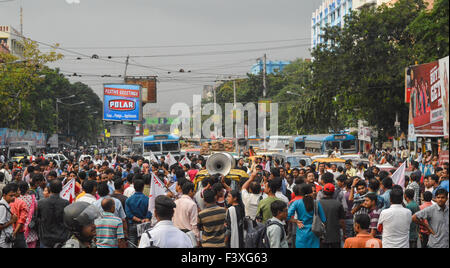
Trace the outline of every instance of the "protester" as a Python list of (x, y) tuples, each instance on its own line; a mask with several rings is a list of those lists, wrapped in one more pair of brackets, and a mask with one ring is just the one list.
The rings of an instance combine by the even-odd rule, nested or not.
[(96, 243), (95, 245), (94, 239), (96, 235), (96, 229), (95, 220), (101, 216), (99, 210), (94, 206), (86, 202), (76, 202), (65, 207), (63, 213), (63, 219), (64, 225), (70, 233), (70, 238), (65, 240), (62, 244), (61, 248), (96, 248)]
[[(411, 189), (406, 189), (404, 194), (404, 198), (406, 201), (406, 208), (410, 210), (412, 214), (413, 215), (420, 210), (419, 206), (415, 201), (414, 199), (415, 195), (415, 190)], [(418, 236), (418, 227), (416, 223), (415, 222), (411, 222), (410, 229), (409, 240), (410, 248), (417, 248)]]
[(409, 235), (411, 220), (411, 211), (407, 209), (402, 206), (403, 200), (403, 190), (399, 185), (398, 187), (394, 187), (390, 193), (390, 208), (383, 210), (380, 215), (378, 222), (378, 229), (382, 234), (382, 242), (383, 248), (409, 248)]
[[(421, 248), (426, 248), (427, 246), (430, 233), (428, 229), (421, 225), (419, 225), (420, 232), (419, 233), (420, 240), (421, 244)], [(424, 201), (420, 207), (420, 210), (424, 210), (424, 209), (433, 205), (432, 200), (432, 193), (428, 191), (427, 191), (423, 193), (423, 197)], [(425, 218), (424, 221), (427, 221)]]
[(134, 181), (134, 185), (135, 193), (130, 197), (126, 200), (125, 209), (126, 214), (128, 222), (128, 235), (129, 239), (130, 247), (136, 246), (138, 241), (137, 226), (138, 224), (150, 222), (152, 214), (149, 210), (148, 212), (149, 197), (145, 196), (142, 192), (144, 187), (144, 182), (138, 179)]
[(356, 237), (350, 237), (345, 240), (344, 248), (382, 248), (382, 241), (379, 239), (373, 237), (369, 232), (369, 228), (371, 221), (368, 215), (364, 214), (360, 214), (355, 217), (354, 229), (357, 234)]
[(0, 248), (12, 248), (14, 239), (13, 234), (14, 231), (13, 224), (17, 223), (18, 217), (11, 212), (10, 204), (15, 201), (17, 191), (17, 187), (13, 184), (8, 184), (3, 188), (2, 193), (2, 198), (0, 201)]
[(341, 240), (341, 236), (340, 234), (341, 228), (344, 234), (345, 232), (345, 212), (342, 203), (333, 198), (335, 190), (333, 183), (329, 183), (324, 185), (323, 192), (324, 196), (320, 203), (324, 212), (326, 220), (327, 221), (325, 235), (321, 241), (320, 248), (340, 248)]
[(13, 226), (14, 230), (13, 233), (14, 241), (13, 248), (27, 248), (25, 236), (25, 226), (27, 219), (29, 211), (28, 207), (25, 201), (20, 197), (25, 194), (28, 189), (28, 184), (21, 180), (18, 184), (14, 183), (13, 184), (16, 190), (16, 197), (14, 202), (10, 203), (11, 211), (18, 218), (17, 222)]
[(256, 213), (256, 217), (264, 224), (265, 224), (267, 220), (273, 217), (270, 207), (271, 203), (277, 200), (280, 200), (275, 195), (279, 186), (279, 181), (272, 179), (273, 180), (269, 180), (265, 183), (264, 190), (264, 191), (267, 196), (267, 197), (260, 201), (258, 205)]
[(367, 215), (369, 216), (370, 220), (369, 232), (372, 237), (381, 239), (381, 234), (378, 230), (378, 223), (381, 212), (381, 210), (377, 204), (378, 199), (376, 194), (374, 192), (370, 192), (365, 196), (365, 200), (363, 204), (363, 205), (367, 210), (368, 211)]
[(154, 216), (157, 220), (155, 227), (143, 234), (139, 244), (139, 248), (192, 248), (193, 246), (192, 242), (188, 235), (173, 225), (171, 219), (173, 218), (176, 205), (168, 196), (161, 195), (155, 198), (155, 207)]
[(193, 183), (189, 181), (185, 181), (182, 186), (182, 191), (183, 195), (174, 202), (176, 206), (173, 218), (173, 225), (178, 228), (183, 232), (187, 233), (192, 231), (197, 238), (199, 238), (199, 232), (197, 228), (198, 210), (197, 205), (193, 199), (195, 192), (195, 187)]
[(123, 225), (123, 220), (120, 218), (114, 215), (114, 213), (116, 210), (115, 205), (115, 201), (110, 198), (103, 198), (101, 202), (101, 207), (103, 211), (103, 217), (95, 220), (96, 232), (96, 246), (99, 248), (126, 248), (127, 246), (125, 240), (124, 230)]
[(53, 248), (57, 244), (66, 242), (69, 237), (69, 233), (63, 222), (64, 208), (69, 205), (69, 201), (61, 198), (60, 193), (62, 189), (62, 183), (58, 180), (50, 181), (50, 197), (39, 201), (37, 209), (37, 216), (39, 231), (39, 240), (41, 248)]
[(226, 235), (225, 240), (227, 247), (232, 248), (244, 248), (244, 226), (245, 210), (244, 206), (240, 192), (236, 190), (232, 190), (227, 198), (227, 203), (230, 205), (227, 211), (225, 224), (226, 228)]
[(268, 239), (270, 244), (270, 248), (287, 248), (289, 247), (285, 230), (286, 221), (288, 213), (287, 205), (281, 200), (275, 200), (271, 205), (271, 209), (273, 217), (268, 221), (267, 234)]
[[(320, 248), (320, 240), (311, 230), (313, 220), (314, 212), (314, 204), (313, 185), (309, 184), (305, 184), (302, 188), (302, 193), (303, 199), (295, 201), (288, 209), (288, 214), (287, 219), (297, 224), (296, 239), (296, 248)], [(326, 220), (325, 214), (321, 205), (319, 201), (318, 205), (318, 209), (317, 213), (324, 224)], [(296, 212), (297, 216), (297, 219), (291, 219)]]
[[(427, 246), (429, 248), (449, 248), (449, 208), (447, 204), (448, 198), (448, 192), (444, 189), (438, 189), (436, 192), (436, 204), (432, 205), (420, 211), (413, 215), (412, 220), (416, 223), (426, 228), (431, 234), (428, 241)], [(423, 221), (426, 219), (428, 221)]]
[(225, 248), (225, 235), (226, 231), (225, 227), (226, 211), (224, 208), (218, 206), (216, 202), (216, 193), (211, 189), (206, 189), (203, 194), (206, 208), (198, 214), (198, 228), (202, 233), (201, 239), (200, 243), (203, 248)]
[(97, 182), (92, 180), (85, 180), (82, 186), (84, 194), (79, 198), (77, 198), (76, 202), (86, 202), (90, 204), (92, 204), (96, 202), (97, 200), (96, 196), (95, 196), (97, 192)]
[(261, 191), (261, 186), (258, 182), (254, 181), (257, 176), (257, 171), (254, 171), (250, 176), (250, 177), (244, 184), (241, 189), (242, 200), (245, 208), (245, 215), (249, 217), (252, 221), (256, 219), (257, 211), (259, 203), (264, 197)]

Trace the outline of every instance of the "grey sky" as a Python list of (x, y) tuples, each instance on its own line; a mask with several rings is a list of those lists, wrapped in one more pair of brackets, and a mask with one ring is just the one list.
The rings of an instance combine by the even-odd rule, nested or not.
[[(33, 39), (48, 43), (60, 43), (62, 47), (89, 55), (96, 54), (100, 56), (139, 56), (177, 54), (211, 51), (221, 51), (242, 50), (300, 45), (293, 48), (220, 55), (177, 57), (132, 58), (130, 63), (151, 66), (146, 68), (129, 65), (128, 75), (159, 75), (161, 81), (158, 85), (158, 104), (148, 104), (146, 108), (158, 108), (163, 111), (168, 111), (173, 102), (184, 102), (192, 104), (192, 94), (201, 94), (202, 85), (212, 85), (218, 77), (216, 74), (228, 74), (245, 75), (260, 56), (267, 52), (269, 60), (292, 60), (296, 58), (310, 57), (309, 51), (311, 14), (320, 4), (322, 0), (131, 0), (79, 0), (80, 4), (68, 4), (65, 0), (17, 0), (12, 2), (0, 3), (0, 25), (11, 25), (19, 31), (19, 3), (22, 1), (24, 12), (24, 34)], [(123, 74), (125, 65), (89, 59), (75, 60), (75, 56), (65, 52), (66, 58), (51, 65), (68, 72), (117, 75)], [(295, 41), (257, 44), (212, 46), (202, 47), (176, 47), (133, 49), (128, 47), (145, 46), (181, 46), (201, 44), (217, 44), (274, 40), (290, 40), (293, 39), (304, 39)], [(101, 96), (103, 83), (120, 82), (120, 79), (109, 79), (85, 76), (71, 81), (81, 81), (91, 86)], [(175, 71), (182, 68), (193, 73), (177, 73), (167, 74), (168, 70)], [(127, 47), (129, 48), (104, 49), (108, 47)], [(118, 58), (114, 61), (125, 62), (125, 58)]]

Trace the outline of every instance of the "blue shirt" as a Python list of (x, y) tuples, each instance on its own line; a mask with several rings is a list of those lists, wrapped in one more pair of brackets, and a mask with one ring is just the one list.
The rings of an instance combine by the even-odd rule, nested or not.
[(104, 196), (106, 197), (101, 197), (96, 201), (92, 204), (99, 208), (100, 212), (104, 213), (103, 209), (101, 205), (102, 201), (106, 198), (112, 199), (114, 201), (115, 205), (115, 209), (114, 216), (124, 219), (126, 218), (126, 215), (121, 203), (120, 200), (117, 199), (109, 196)]
[(436, 188), (438, 189), (442, 188), (446, 190), (448, 193), (449, 191), (449, 180), (445, 180), (441, 182), (441, 184)]
[(390, 192), (393, 190), (389, 189), (386, 192), (381, 195), (381, 197), (382, 197), (384, 201), (384, 205), (382, 209), (385, 209), (390, 208)]
[(132, 196), (127, 199), (125, 205), (125, 212), (129, 223), (133, 223), (132, 219), (134, 216), (140, 219), (151, 219), (152, 215), (152, 214), (149, 210), (148, 212), (149, 197), (145, 195), (141, 192), (135, 192)]

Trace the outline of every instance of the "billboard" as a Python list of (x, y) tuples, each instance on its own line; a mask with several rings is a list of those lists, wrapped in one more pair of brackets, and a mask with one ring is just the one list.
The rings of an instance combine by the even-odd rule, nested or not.
[(448, 75), (449, 67), (449, 58), (447, 55), (447, 57), (439, 60), (439, 74), (441, 86), (441, 96), (444, 114), (443, 117), (443, 125), (444, 135), (447, 139), (449, 135), (449, 73)]
[(6, 128), (0, 128), (0, 147), (6, 147), (11, 143), (22, 141), (33, 141), (36, 145), (37, 148), (44, 148), (46, 147), (46, 143), (47, 135), (44, 133), (40, 133), (31, 131), (21, 130), (17, 130)]
[(147, 103), (157, 103), (157, 90), (156, 81), (157, 83), (156, 77), (152, 76), (137, 77), (131, 76), (127, 76), (124, 81), (128, 84), (134, 84), (142, 86), (142, 103), (146, 104)]
[(131, 125), (117, 124), (110, 127), (111, 138), (112, 137), (134, 137), (136, 133), (136, 126)]
[(141, 121), (142, 115), (141, 85), (119, 84), (104, 84), (103, 111), (103, 120), (108, 121)]
[(439, 61), (409, 67), (410, 73), (410, 77), (407, 81), (406, 88), (410, 87), (410, 115), (409, 122), (414, 125), (414, 132), (416, 136), (429, 137), (440, 137), (444, 135), (443, 127), (444, 111), (441, 95), (441, 81), (439, 71)]

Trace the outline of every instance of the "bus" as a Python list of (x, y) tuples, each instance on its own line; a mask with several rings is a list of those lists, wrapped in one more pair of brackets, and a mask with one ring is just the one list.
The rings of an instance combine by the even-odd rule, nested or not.
[(305, 135), (303, 136), (299, 136), (294, 138), (293, 151), (294, 152), (304, 152), (305, 150), (305, 140), (307, 136)]
[(175, 156), (181, 154), (180, 141), (180, 137), (170, 134), (164, 134), (162, 135), (154, 135), (143, 137), (137, 137), (133, 138), (132, 145), (132, 149), (135, 154), (145, 155), (147, 153), (153, 153), (156, 157), (170, 153)]
[(247, 145), (248, 147), (252, 146), (255, 151), (261, 148), (263, 143), (263, 138), (262, 138), (255, 136), (252, 136), (248, 137), (248, 143)]
[(305, 137), (305, 152), (311, 154), (328, 154), (328, 152), (332, 151), (336, 148), (343, 154), (358, 154), (357, 145), (357, 139), (353, 135), (345, 134), (320, 134), (318, 135), (309, 135)]
[(291, 136), (268, 136), (266, 139), (267, 142), (266, 145), (267, 150), (270, 151), (284, 152), (288, 149), (293, 147), (293, 137)]

